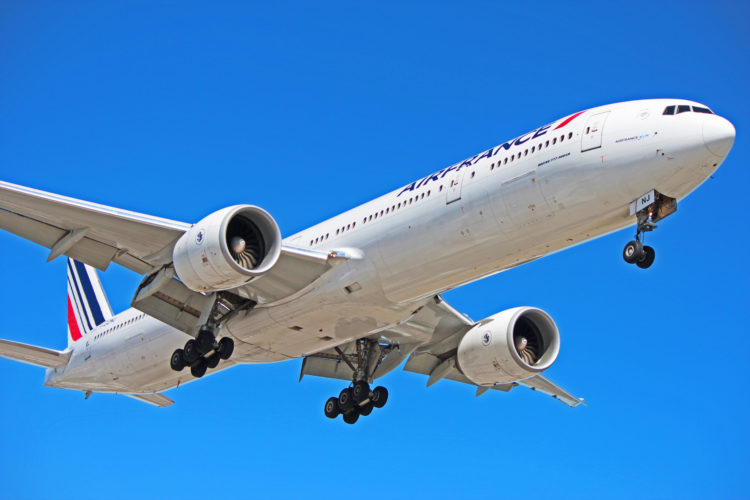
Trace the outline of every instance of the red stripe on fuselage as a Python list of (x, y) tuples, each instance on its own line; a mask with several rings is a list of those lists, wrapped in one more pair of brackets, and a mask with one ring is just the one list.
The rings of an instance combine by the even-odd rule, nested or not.
[(82, 336), (76, 320), (70, 299), (68, 295), (68, 325), (73, 341), (79, 340)]
[(574, 119), (585, 112), (586, 111), (582, 111), (572, 115), (559, 124), (559, 125), (552, 130), (556, 130), (563, 127), (569, 123)]

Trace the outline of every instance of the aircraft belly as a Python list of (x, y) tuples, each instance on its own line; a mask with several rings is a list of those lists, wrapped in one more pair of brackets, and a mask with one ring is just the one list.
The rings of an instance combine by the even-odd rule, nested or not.
[[(404, 320), (412, 314), (414, 305), (398, 305), (385, 301), (380, 290), (376, 289), (371, 294), (364, 288), (345, 297), (336, 290), (331, 290), (327, 293), (310, 294), (287, 304), (254, 310), (246, 316), (233, 319), (223, 329), (236, 339), (235, 356), (239, 361), (251, 363), (274, 362), (301, 357), (342, 344), (350, 340), (367, 336)], [(342, 288), (347, 281), (342, 281), (337, 288)]]

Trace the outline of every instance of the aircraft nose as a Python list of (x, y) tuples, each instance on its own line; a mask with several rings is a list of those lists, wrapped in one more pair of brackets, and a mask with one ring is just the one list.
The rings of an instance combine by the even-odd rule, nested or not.
[(714, 116), (707, 116), (703, 123), (703, 138), (706, 148), (712, 153), (723, 158), (728, 154), (734, 142), (735, 136), (735, 128), (732, 123), (720, 116), (712, 115)]

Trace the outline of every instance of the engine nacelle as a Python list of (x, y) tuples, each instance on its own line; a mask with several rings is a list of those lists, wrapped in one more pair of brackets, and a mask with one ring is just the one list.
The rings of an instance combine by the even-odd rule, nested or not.
[(244, 284), (268, 271), (278, 260), (281, 250), (281, 235), (277, 223), (266, 211), (258, 207), (249, 205), (236, 205), (215, 212), (191, 227), (176, 243), (173, 252), (173, 261), (176, 275), (190, 289), (201, 292), (210, 292), (230, 289)]
[(517, 307), (500, 312), (482, 321), (466, 333), (459, 343), (457, 354), (457, 363), (461, 372), (474, 383), (478, 385), (489, 385), (512, 382), (530, 377), (539, 373), (550, 367), (558, 355), (560, 342), (558, 327), (550, 316), (541, 309), (530, 307)]

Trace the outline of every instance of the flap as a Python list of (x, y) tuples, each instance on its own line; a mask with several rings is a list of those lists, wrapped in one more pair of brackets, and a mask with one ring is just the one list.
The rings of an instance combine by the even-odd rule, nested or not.
[(175, 402), (161, 393), (154, 393), (152, 394), (124, 394), (127, 396), (140, 401), (159, 407), (166, 407), (171, 405)]
[[(282, 246), (282, 251), (278, 262), (265, 274), (243, 286), (227, 291), (210, 294), (193, 291), (175, 278), (173, 267), (165, 267), (146, 277), (140, 285), (131, 304), (135, 308), (190, 335), (194, 335), (213, 313), (213, 321), (220, 322), (241, 311), (249, 310), (259, 303), (270, 304), (294, 299), (314, 289), (318, 282), (338, 263), (348, 258), (344, 252), (333, 252), (329, 253), (313, 252)], [(218, 300), (218, 307), (214, 308), (214, 300)]]
[(57, 245), (71, 244), (62, 253), (104, 271), (112, 261), (141, 274), (148, 273), (164, 264), (159, 258), (160, 252), (169, 247), (189, 228), (188, 224), (97, 204), (0, 181), (0, 228), (37, 243), (51, 249)]
[(584, 403), (583, 398), (578, 398), (567, 391), (541, 375), (537, 375), (528, 379), (522, 380), (517, 383), (551, 396), (556, 399), (557, 399), (571, 407), (574, 407)]
[[(332, 349), (327, 350), (305, 357), (302, 365), (299, 380), (308, 375), (352, 381), (353, 375), (352, 365), (356, 365), (358, 358), (357, 353), (356, 340), (347, 344), (338, 347), (339, 351)], [(369, 382), (381, 377), (394, 369), (415, 350), (418, 344), (380, 344), (378, 352), (373, 353), (368, 373), (372, 373)], [(387, 337), (389, 331), (381, 332), (382, 337)]]
[(71, 351), (59, 351), (7, 340), (0, 340), (0, 356), (10, 359), (48, 368), (60, 368), (66, 366), (71, 355)]

